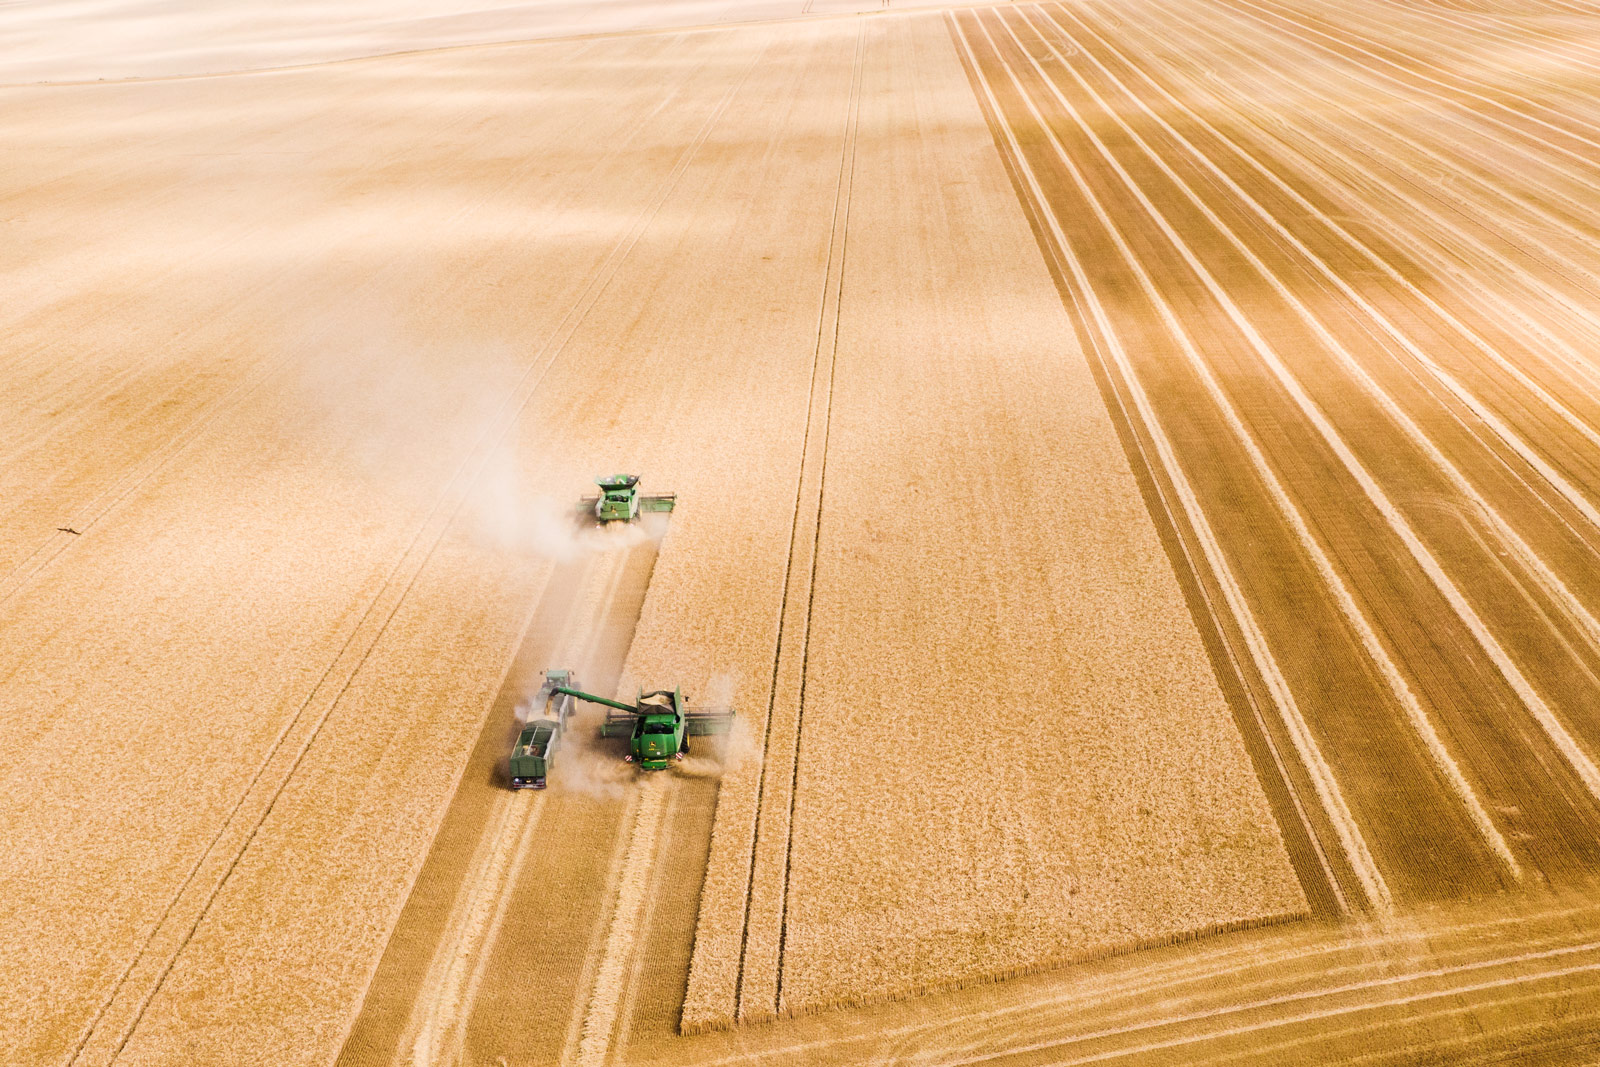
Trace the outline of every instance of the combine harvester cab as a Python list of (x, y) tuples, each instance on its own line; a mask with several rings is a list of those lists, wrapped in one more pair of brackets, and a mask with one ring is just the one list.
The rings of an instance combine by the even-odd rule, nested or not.
[(599, 523), (636, 521), (639, 515), (646, 513), (670, 513), (675, 506), (676, 494), (672, 493), (645, 495), (638, 491), (639, 475), (619, 474), (595, 478), (601, 495), (581, 498), (579, 508), (580, 516), (590, 518)]
[(573, 682), (570, 671), (552, 670), (545, 672), (545, 679), (534, 699), (534, 708), (543, 713), (541, 717), (529, 719), (520, 732), (509, 761), (510, 782), (513, 789), (532, 788), (545, 789), (550, 766), (574, 706), (574, 698), (570, 694), (556, 691), (558, 686), (570, 686)]

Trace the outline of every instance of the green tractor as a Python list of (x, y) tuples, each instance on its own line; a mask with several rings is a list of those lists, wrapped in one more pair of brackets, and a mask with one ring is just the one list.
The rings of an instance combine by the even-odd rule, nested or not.
[[(681, 689), (641, 692), (633, 705), (587, 693), (565, 684), (551, 685), (553, 693), (602, 705), (609, 710), (600, 731), (602, 737), (628, 737), (628, 749), (624, 759), (648, 770), (666, 769), (673, 760), (681, 760), (689, 750), (689, 737), (725, 734), (730, 730), (735, 713), (732, 709), (688, 708), (684, 706)], [(570, 672), (549, 671), (546, 678)]]
[(533, 701), (533, 707), (545, 711), (544, 717), (528, 719), (520, 732), (509, 761), (510, 782), (513, 789), (532, 788), (545, 789), (548, 772), (574, 706), (574, 697), (561, 689), (572, 684), (571, 672), (564, 670), (545, 671), (545, 680)]
[(581, 498), (579, 508), (580, 516), (591, 516), (597, 523), (622, 522), (634, 522), (641, 513), (664, 513), (673, 511), (677, 495), (672, 493), (648, 495), (641, 494), (638, 489), (639, 475), (618, 474), (594, 479), (601, 491), (600, 495)]

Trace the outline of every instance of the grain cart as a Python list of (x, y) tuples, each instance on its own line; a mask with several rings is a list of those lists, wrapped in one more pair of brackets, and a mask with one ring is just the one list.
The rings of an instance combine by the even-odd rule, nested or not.
[(642, 513), (661, 513), (672, 512), (677, 494), (670, 493), (647, 495), (641, 494), (638, 489), (639, 475), (618, 474), (595, 478), (596, 483), (601, 491), (600, 495), (580, 498), (579, 516), (590, 517), (601, 524), (615, 521), (632, 522)]
[[(555, 684), (551, 691), (607, 707), (607, 714), (600, 731), (602, 737), (628, 737), (628, 750), (623, 759), (649, 770), (665, 769), (672, 760), (682, 759), (689, 747), (688, 737), (724, 734), (730, 730), (735, 713), (732, 709), (688, 708), (684, 707), (681, 689), (641, 692), (633, 705), (590, 694), (569, 686)], [(550, 671), (546, 677), (564, 672)]]
[(545, 672), (545, 679), (534, 699), (533, 708), (544, 713), (542, 717), (529, 719), (520, 732), (509, 761), (510, 780), (513, 789), (531, 788), (543, 790), (554, 755), (574, 706), (574, 696), (559, 690), (574, 683), (569, 670), (551, 670)]

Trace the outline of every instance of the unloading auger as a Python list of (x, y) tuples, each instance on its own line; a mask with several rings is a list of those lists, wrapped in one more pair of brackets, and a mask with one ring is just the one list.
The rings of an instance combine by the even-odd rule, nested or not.
[(570, 670), (549, 669), (535, 701), (552, 712), (545, 718), (530, 720), (521, 733), (511, 756), (510, 773), (513, 788), (543, 788), (554, 749), (564, 731), (575, 699), (598, 704), (608, 709), (600, 730), (601, 737), (626, 737), (629, 743), (624, 759), (648, 770), (664, 769), (689, 752), (689, 737), (728, 734), (736, 712), (729, 708), (685, 707), (681, 689), (641, 692), (633, 705), (576, 689)]

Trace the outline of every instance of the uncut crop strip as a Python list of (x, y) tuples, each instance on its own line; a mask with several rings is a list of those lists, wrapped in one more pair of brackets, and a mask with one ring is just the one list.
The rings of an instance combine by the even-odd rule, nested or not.
[(797, 768), (805, 694), (806, 651), (813, 607), (817, 538), (823, 504), (833, 375), (836, 358), (857, 130), (859, 125), (861, 80), (867, 33), (864, 25), (857, 37), (827, 262), (819, 311), (811, 393), (780, 622), (750, 872), (738, 984), (738, 1017), (742, 1022), (775, 1018), (781, 1004), (783, 951)]
[[(873, 55), (918, 57), (914, 72), (873, 61), (865, 86), (811, 648), (780, 1012), (787, 1016), (983, 983), (1076, 961), (1305, 915), (1306, 903), (1153, 526), (1146, 526), (1135, 482), (1025, 226), (942, 23), (890, 38)], [(906, 761), (906, 751), (943, 751), (945, 738), (971, 737), (975, 758)], [(950, 191), (940, 172), (949, 158), (972, 158), (971, 193)], [(1057, 501), (1051, 522), (1016, 506), (1020, 500)], [(1188, 835), (1182, 811), (1219, 830)], [(1112, 885), (1112, 872), (1136, 869), (1135, 881)], [(1075, 439), (1071, 463), (1061, 463), (1060, 441)], [(1230, 841), (1227, 862), (1207, 841)]]
[[(1523, 431), (1465, 384), (1456, 371), (1448, 370), (1365, 294), (1371, 289), (1347, 284), (1328, 260), (1292, 232), (1316, 212), (1297, 213), (1276, 205), (1269, 212), (1249, 192), (1223, 168), (1238, 168), (1237, 160), (1227, 160), (1218, 168), (1214, 149), (1209, 155), (1163, 121), (1122, 81), (1118, 81), (1095, 54), (1109, 51), (1104, 39), (1115, 34), (1098, 31), (1091, 40), (1079, 28), (1079, 9), (1042, 9), (1014, 15), (971, 18), (975, 22), (984, 20), (1011, 40), (1005, 49), (1016, 58), (1005, 69), (1030, 68), (1025, 90), (1052, 102), (1079, 130), (1091, 149), (1141, 207), (1136, 214), (1118, 213), (1119, 220), (1144, 216), (1153, 220), (1189, 271), (1193, 271), (1246, 342), (1227, 351), (1252, 350), (1266, 366), (1373, 505), (1439, 594), (1513, 693), (1512, 707), (1518, 706), (1545, 730), (1552, 748), (1563, 753), (1574, 774), (1592, 793), (1596, 783), (1588, 736), (1576, 737), (1552, 704), (1549, 693), (1539, 691), (1529, 679), (1536, 676), (1543, 684), (1549, 672), (1530, 673), (1519, 661), (1532, 655), (1553, 656), (1567, 679), (1593, 675), (1587, 663), (1592, 657), (1594, 617), (1586, 602), (1588, 592), (1570, 572), (1558, 573), (1558, 564), (1543, 557), (1549, 543), (1548, 529), (1568, 522), (1568, 516), (1555, 514), (1543, 494), (1528, 491), (1530, 486), (1553, 486), (1564, 510), (1577, 513), (1580, 523), (1586, 522), (1583, 487), (1573, 485), (1552, 469), (1522, 437)], [(1493, 613), (1486, 610), (1483, 591), (1473, 587), (1482, 578), (1469, 572), (1465, 577), (1449, 573), (1441, 560), (1446, 558), (1456, 565), (1455, 547), (1447, 558), (1428, 544), (1448, 536), (1462, 537), (1462, 531), (1444, 531), (1439, 523), (1411, 525), (1418, 520), (1406, 514), (1405, 495), (1392, 498), (1382, 482), (1394, 479), (1395, 466), (1368, 468), (1372, 460), (1357, 455), (1335, 426), (1341, 415), (1338, 405), (1329, 409), (1326, 388), (1316, 399), (1297, 383), (1300, 371), (1274, 354), (1274, 344), (1254, 330), (1251, 317), (1260, 315), (1253, 298), (1249, 310), (1230, 303), (1226, 292), (1215, 279), (1207, 283), (1208, 262), (1218, 246), (1210, 239), (1200, 243), (1187, 232), (1181, 235), (1163, 219), (1172, 214), (1170, 194), (1161, 189), (1162, 207), (1159, 211), (1149, 199), (1139, 201), (1146, 186), (1153, 189), (1176, 182), (1180, 196), (1187, 196), (1213, 232), (1232, 242), (1244, 262), (1284, 298), (1292, 314), (1312, 330), (1315, 348), (1333, 354), (1347, 380), (1369, 397), (1457, 496), (1468, 502), (1485, 526), (1483, 532), (1465, 531), (1481, 545), (1498, 540), (1509, 551), (1521, 573), (1506, 579), (1553, 604), (1564, 620), (1561, 626), (1578, 637), (1575, 645), (1565, 641), (1560, 628), (1553, 632), (1545, 625), (1544, 647), (1531, 650), (1526, 639), (1514, 650), (1495, 634), (1498, 627), (1511, 624), (1495, 615), (1510, 613), (1496, 602)], [(1348, 584), (1357, 596), (1341, 595), (1347, 621), (1366, 634), (1364, 655), (1375, 662), (1399, 704), (1410, 707), (1409, 716), (1434, 753), (1435, 764), (1454, 785), (1451, 791), (1468, 811), (1481, 837), (1514, 873), (1519, 862), (1504, 849), (1504, 837), (1476, 795), (1486, 775), (1482, 753), (1467, 775), (1450, 766), (1453, 761), (1438, 732), (1429, 729), (1429, 715), (1440, 713), (1436, 701), (1416, 702), (1405, 697), (1417, 667), (1404, 661), (1413, 653), (1400, 643), (1389, 653), (1373, 641), (1379, 632), (1361, 622), (1362, 612), (1384, 608), (1365, 608), (1355, 601), (1371, 604), (1374, 593), (1359, 571), (1343, 575), (1329, 570), (1325, 551), (1312, 540), (1302, 542), (1300, 549), (1316, 563), (1325, 583)], [(1426, 394), (1453, 399), (1456, 407), (1445, 415), (1460, 428), (1448, 447), (1434, 441), (1440, 416), (1419, 407), (1415, 389), (1396, 393), (1393, 372), (1374, 364), (1372, 355), (1341, 340), (1284, 286), (1301, 287), (1298, 271), (1287, 273), (1281, 265), (1283, 243), (1300, 254), (1357, 309), (1360, 315), (1393, 338), (1421, 372), (1442, 387), (1442, 392)], [(1445, 307), (1414, 288), (1405, 295), (1424, 304), (1438, 330), (1454, 330), (1456, 358), (1476, 347), (1480, 360), (1517, 369), (1497, 348), (1467, 326), (1460, 311)], [(1268, 253), (1253, 252), (1220, 213), (1238, 213), (1240, 203), (1273, 228), (1280, 243)], [(1568, 783), (1541, 783), (1553, 820), (1546, 827), (1558, 825), (1563, 811), (1586, 821), (1592, 818), (1591, 805), (1573, 798)], [(1174, 170), (1172, 141), (1211, 170), (1207, 195), (1199, 198)], [(1095, 129), (1074, 118), (1069, 97), (1085, 98), (1086, 105), (1106, 112), (1121, 128), (1114, 141), (1096, 140)], [(1128, 94), (1145, 115), (1134, 124), (1116, 116), (1130, 114), (1127, 110), (1110, 111), (1086, 78), (1115, 86), (1117, 92)], [(1502, 467), (1508, 456), (1523, 467), (1512, 479), (1505, 479), (1474, 456), (1471, 467), (1461, 466), (1468, 454), (1460, 449), (1474, 446), (1491, 452)], [(1225, 390), (1239, 387), (1216, 377), (1209, 366), (1196, 365), (1200, 380), (1222, 385), (1207, 389), (1213, 403), (1230, 406)], [(1260, 464), (1267, 456), (1280, 465), (1282, 452), (1264, 454), (1257, 445), (1252, 449), (1257, 476), (1269, 484), (1283, 476)], [(1544, 405), (1585, 440), (1584, 425), (1573, 412)], [(1510, 382), (1539, 399), (1550, 395), (1524, 375), (1510, 374)], [(1039, 64), (1036, 40), (1052, 50), (1058, 66), (1048, 75)], [(1163, 141), (1158, 150), (1137, 129), (1150, 125), (1145, 119), (1156, 120), (1154, 135)], [(1289, 481), (1290, 499), (1278, 498), (1280, 512), (1306, 492)], [(1216, 207), (1215, 183), (1219, 177), (1230, 191), (1224, 206)], [(1593, 860), (1582, 855), (1561, 857), (1557, 862), (1585, 865)], [(1034, 110), (1029, 120), (1046, 125), (1045, 115)], [(1384, 263), (1391, 282), (1399, 280), (1392, 264)], [(1269, 172), (1266, 162), (1259, 164), (1254, 180)], [(1267, 319), (1267, 327), (1282, 333), (1281, 323)], [(1135, 150), (1145, 158), (1137, 163), (1126, 162)], [(1503, 791), (1509, 783), (1493, 782), (1487, 788)], [(1571, 559), (1571, 544), (1555, 547)], [(1461, 726), (1451, 723), (1450, 735), (1460, 736)], [(1542, 544), (1527, 533), (1546, 533)], [(1061, 37), (1064, 46), (1055, 49), (1050, 40)], [(1521, 490), (1521, 498), (1507, 496), (1508, 490)], [(1526, 789), (1534, 784), (1524, 779), (1516, 788)], [(1335, 395), (1336, 404), (1349, 405), (1343, 396)], [(1392, 300), (1390, 293), (1380, 292), (1378, 299)], [(1016, 82), (1019, 95), (1025, 92), (1024, 82)], [(1217, 358), (1207, 352), (1207, 363), (1217, 363)], [(1139, 64), (1127, 61), (1126, 68), (1137, 70)], [(1108, 231), (1114, 228), (1108, 218), (1103, 220)], [(1541, 846), (1535, 846), (1530, 854), (1538, 856)], [(1348, 569), (1351, 564), (1340, 560), (1340, 568)], [(1562, 703), (1573, 698), (1561, 692)], [(1277, 263), (1261, 258), (1269, 253)], [(1433, 424), (1418, 421), (1426, 415)], [(1183, 223), (1193, 233), (1195, 224)], [(1402, 487), (1401, 494), (1415, 491)], [(1238, 277), (1235, 269), (1226, 276)]]
[(689, 978), (679, 1025), (685, 1035), (730, 1025), (739, 1017), (766, 1018), (777, 1012), (791, 829), (818, 522), (820, 514), (857, 120), (866, 26), (859, 31), (841, 121), (841, 151), (824, 275), (821, 282), (806, 422), (799, 459), (788, 557), (779, 612), (779, 628), (765, 722), (758, 724), (762, 756), (757, 766), (729, 770), (720, 783), (706, 884), (703, 888)]
[[(218, 833), (169, 902), (156, 925), (86, 1027), (70, 1062), (111, 1062), (120, 1054), (191, 937), (197, 930), (339, 700), (377, 644), (488, 465), (499, 442), (512, 428), (544, 377), (670, 195), (744, 81), (735, 77), (711, 110), (696, 136), (680, 153), (676, 163), (632, 225), (597, 268), (566, 315), (532, 357), (520, 381), (498, 409), (437, 502), (424, 519), (333, 661), (270, 749)], [(105, 1022), (121, 1002), (124, 1018), (109, 1027)], [(762, 50), (757, 49), (744, 73), (756, 67)]]

